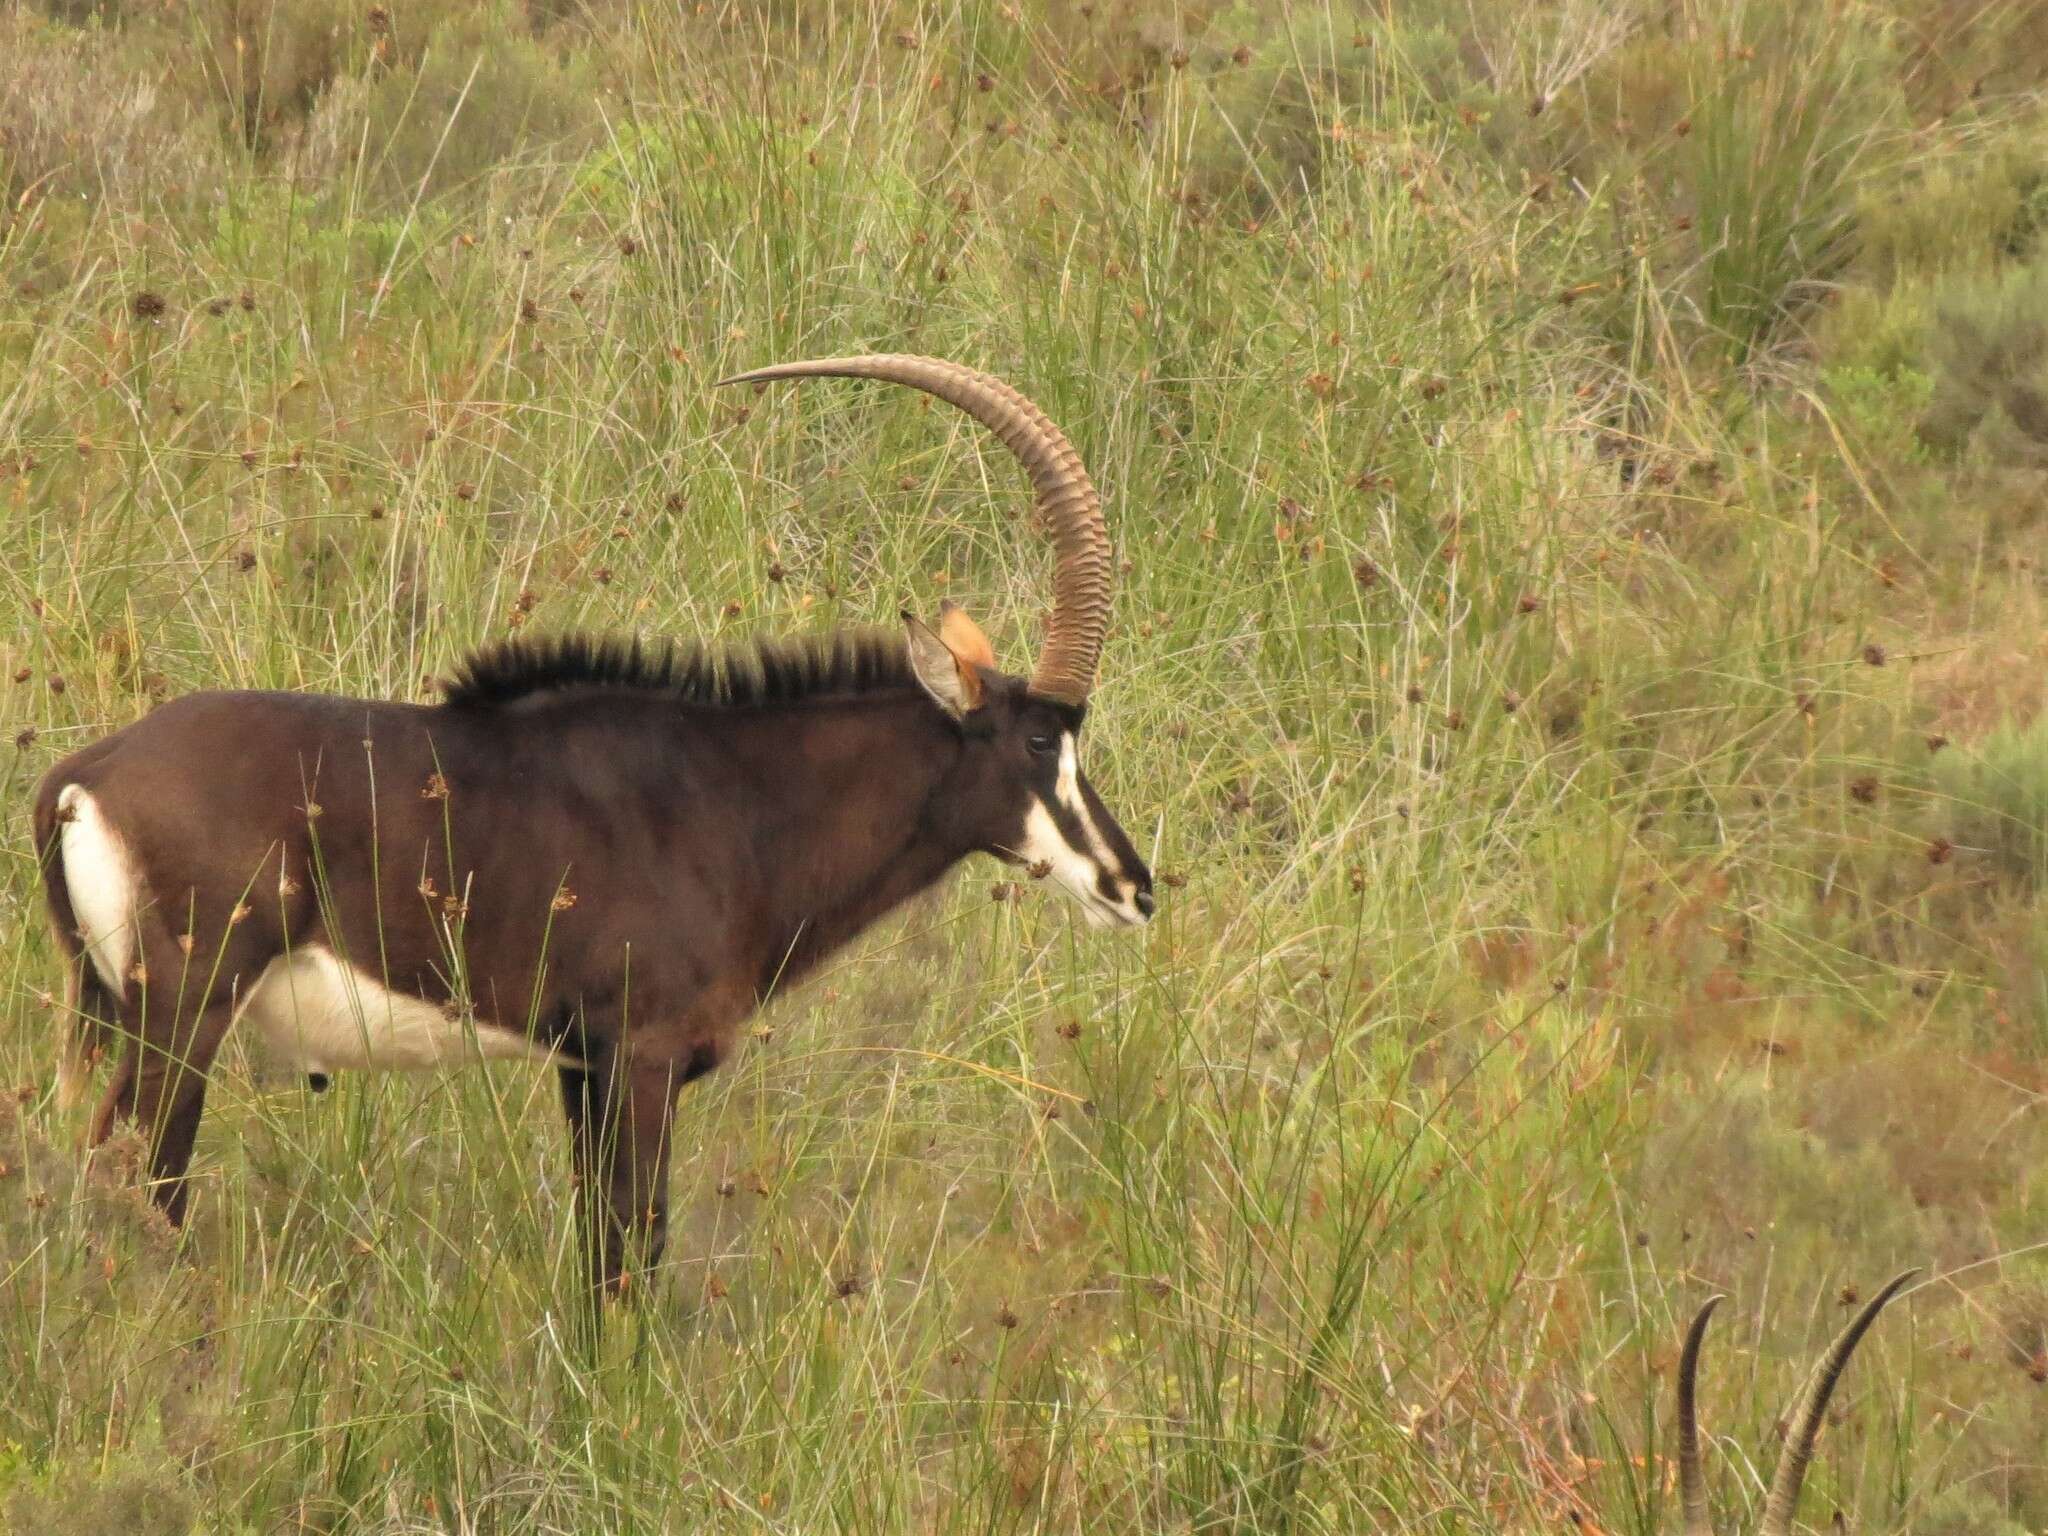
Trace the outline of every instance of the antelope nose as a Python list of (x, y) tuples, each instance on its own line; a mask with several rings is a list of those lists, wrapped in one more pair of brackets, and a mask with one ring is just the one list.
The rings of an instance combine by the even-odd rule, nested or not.
[(1150, 890), (1140, 889), (1135, 894), (1133, 900), (1138, 911), (1146, 918), (1153, 916), (1156, 909), (1156, 902)]

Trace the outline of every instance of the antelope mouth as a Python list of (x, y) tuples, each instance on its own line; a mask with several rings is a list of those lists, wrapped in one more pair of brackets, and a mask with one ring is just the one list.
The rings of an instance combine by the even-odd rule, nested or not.
[(1150, 921), (1153, 908), (1150, 894), (1134, 883), (1118, 881), (1131, 887), (1114, 899), (1104, 894), (1092, 871), (1077, 871), (1064, 867), (1067, 861), (1056, 859), (1035, 860), (1014, 848), (1000, 847), (987, 850), (1008, 867), (1025, 871), (1032, 880), (1053, 886), (1077, 905), (1089, 927), (1100, 929), (1139, 927)]
[(1150, 900), (1140, 901), (1136, 890), (1114, 903), (1096, 893), (1091, 893), (1082, 908), (1093, 926), (1132, 928), (1145, 926), (1151, 919)]

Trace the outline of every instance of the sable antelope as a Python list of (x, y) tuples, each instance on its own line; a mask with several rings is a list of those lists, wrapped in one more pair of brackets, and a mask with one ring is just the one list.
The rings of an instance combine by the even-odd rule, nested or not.
[[(1803, 1482), (1833, 1392), (1853, 1352), (1885, 1306), (1919, 1271), (1911, 1268), (1894, 1278), (1862, 1308), (1824, 1355), (1794, 1415), (1769, 1490), (1759, 1536), (1792, 1536), (1793, 1522)], [(1696, 1413), (1696, 1380), (1699, 1357), (1710, 1318), (1723, 1297), (1710, 1297), (1695, 1315), (1685, 1337), (1678, 1370), (1679, 1470), (1685, 1536), (1713, 1536), (1700, 1460), (1699, 1435)]]
[(1022, 461), (1057, 553), (1054, 598), (1041, 653), (1028, 679), (1001, 673), (981, 629), (949, 603), (935, 632), (906, 613), (902, 637), (870, 632), (712, 653), (579, 639), (503, 644), (469, 657), (435, 706), (277, 692), (203, 692), (180, 698), (64, 760), (41, 782), (33, 820), (53, 921), (70, 969), (73, 1028), (62, 1077), (71, 1102), (106, 1044), (126, 1043), (89, 1133), (95, 1144), (131, 1115), (150, 1142), (151, 1194), (174, 1222), (183, 1218), (186, 1173), (210, 1067), (231, 1027), (254, 1028), (271, 1055), (309, 1074), (505, 1057), (544, 1059), (559, 1071), (593, 1279), (618, 1287), (636, 1240), (652, 1266), (664, 1242), (669, 1131), (679, 1088), (715, 1068), (761, 1002), (974, 852), (1052, 877), (1097, 925), (1141, 924), (1154, 912), (1150, 873), (1077, 764), (1077, 743), (1110, 612), (1111, 558), (1097, 494), (1068, 440), (1031, 402), (997, 379), (933, 358), (878, 355), (782, 364), (721, 382), (749, 383), (827, 375), (898, 382), (951, 402), (988, 428)]

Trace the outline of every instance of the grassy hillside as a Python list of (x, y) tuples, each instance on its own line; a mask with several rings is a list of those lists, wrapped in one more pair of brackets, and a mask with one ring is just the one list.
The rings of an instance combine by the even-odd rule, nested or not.
[[(46, 0), (0, 13), (0, 1087), (0, 1523), (26, 1531), (1405, 1532), (1676, 1529), (1669, 1428), (1678, 1330), (1705, 1294), (1728, 1292), (1703, 1382), (1719, 1514), (1758, 1512), (1784, 1406), (1853, 1299), (1909, 1263), (1929, 1276), (1857, 1357), (1808, 1489), (1813, 1526), (1991, 1536), (2048, 1526), (2048, 589), (2048, 10), (2034, 0), (1082, 3)], [(959, 419), (906, 394), (837, 383), (714, 396), (712, 379), (769, 360), (868, 349), (931, 351), (1004, 373), (1066, 426), (1102, 484), (1125, 575), (1087, 744), (1090, 772), (1165, 877), (1160, 919), (1139, 938), (1084, 932), (1056, 896), (974, 867), (762, 1016), (742, 1058), (685, 1098), (668, 1264), (583, 1347), (555, 1084), (531, 1067), (282, 1087), (231, 1058), (212, 1089), (190, 1233), (174, 1239), (132, 1191), (132, 1143), (84, 1169), (52, 1086), (60, 1021), (27, 824), (29, 786), (61, 754), (188, 688), (289, 687), (423, 699), (467, 646), (577, 627), (705, 638), (808, 632), (961, 600), (1021, 670), (1049, 585), (1015, 467)]]

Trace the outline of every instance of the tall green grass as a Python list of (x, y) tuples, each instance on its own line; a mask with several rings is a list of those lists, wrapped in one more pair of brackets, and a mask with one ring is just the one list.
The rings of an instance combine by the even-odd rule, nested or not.
[[(1016, 7), (489, 9), (335, 16), (310, 99), (251, 122), (243, 76), (204, 76), (178, 127), (218, 155), (157, 177), (168, 137), (117, 176), (11, 164), (0, 346), (0, 735), (9, 848), (0, 887), (0, 1309), (0, 1512), (19, 1530), (1443, 1531), (1670, 1528), (1669, 1400), (1679, 1325), (1710, 1288), (1733, 1296), (1706, 1382), (1722, 1515), (1753, 1513), (1779, 1415), (1855, 1287), (1917, 1262), (1937, 1277), (1858, 1356), (1805, 1511), (1875, 1530), (2010, 1531), (2042, 1521), (2042, 985), (2038, 891), (1968, 831), (1998, 793), (1942, 765), (2039, 701), (2038, 576), (2008, 509), (1959, 564), (1924, 554), (2023, 483), (1868, 429), (1926, 404), (1867, 359), (1850, 406), (1802, 370), (1838, 285), (1912, 308), (1894, 332), (1930, 378), (1943, 338), (1909, 253), (1858, 266), (1859, 181), (1889, 156), (1966, 168), (2005, 147), (2039, 80), (1950, 138), (1912, 118), (1913, 61), (1884, 16), (1852, 6), (1812, 48), (1738, 57), (1743, 15), (1521, 7)], [(345, 1078), (325, 1097), (263, 1079), (232, 1043), (202, 1130), (192, 1228), (168, 1235), (132, 1192), (133, 1145), (82, 1166), (51, 1086), (60, 1019), (25, 821), (29, 786), (59, 756), (186, 688), (279, 686), (422, 699), (465, 648), (520, 630), (600, 629), (737, 640), (964, 602), (1021, 670), (1048, 578), (1013, 465), (965, 424), (904, 394), (830, 382), (737, 397), (709, 383), (749, 364), (870, 348), (938, 352), (1004, 373), (1064, 424), (1103, 485), (1124, 577), (1086, 747), (1091, 775), (1164, 876), (1160, 920), (1136, 939), (1082, 931), (1055, 899), (973, 867), (763, 1014), (739, 1059), (685, 1098), (668, 1260), (595, 1341), (580, 1333), (566, 1156), (551, 1079), (505, 1064), (450, 1077)], [(12, 22), (50, 72), (218, 45), (217, 18), (122, 11), (92, 27)]]

